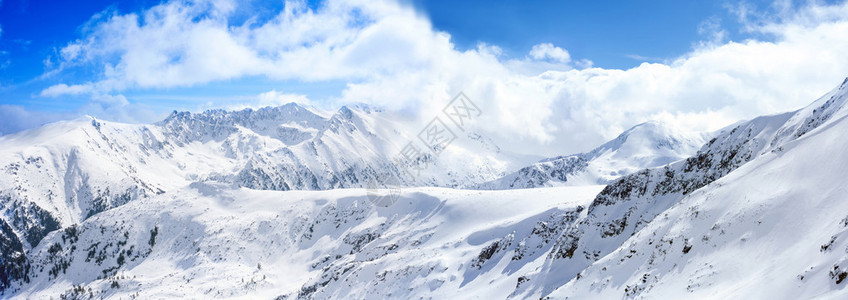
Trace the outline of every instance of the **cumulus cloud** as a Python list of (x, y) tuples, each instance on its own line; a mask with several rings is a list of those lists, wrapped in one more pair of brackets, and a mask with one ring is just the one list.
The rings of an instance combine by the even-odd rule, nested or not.
[(565, 50), (550, 43), (541, 43), (533, 46), (529, 54), (533, 58), (539, 60), (545, 59), (549, 59), (560, 62), (565, 63), (569, 62), (571, 59), (570, 54)]
[(60, 50), (61, 68), (90, 63), (102, 64), (103, 80), (88, 85), (105, 92), (135, 87), (146, 88), (177, 87), (254, 75), (263, 75), (275, 79), (323, 80), (341, 78), (361, 78), (375, 76), (375, 72), (414, 67), (428, 63), (428, 49), (438, 37), (426, 22), (417, 18), (413, 12), (392, 3), (344, 1), (328, 1), (316, 12), (300, 2), (287, 2), (283, 12), (261, 25), (250, 19), (243, 24), (229, 24), (228, 16), (236, 2), (216, 1), (214, 6), (208, 1), (181, 2), (173, 1), (152, 8), (142, 14), (119, 15), (114, 12), (97, 16), (83, 38), (69, 44)]
[[(237, 2), (223, 1), (166, 2), (139, 14), (102, 13), (87, 24), (82, 37), (61, 49), (54, 72), (83, 65), (100, 68), (100, 81), (52, 86), (41, 93), (46, 97), (90, 90), (95, 94), (108, 94), (130, 89), (152, 89), (194, 85), (252, 76), (263, 76), (271, 79), (311, 81), (340, 80), (348, 83), (338, 98), (321, 100), (334, 103), (365, 102), (397, 109), (409, 109), (430, 117), (461, 90), (485, 111), (477, 129), (486, 133), (506, 149), (555, 155), (587, 150), (640, 122), (658, 119), (692, 130), (714, 130), (740, 119), (798, 108), (837, 85), (848, 73), (848, 4), (825, 5), (813, 2), (802, 7), (776, 7), (772, 13), (758, 13), (747, 7), (734, 7), (746, 30), (767, 38), (730, 42), (718, 19), (708, 20), (699, 28), (706, 39), (691, 52), (663, 63), (648, 63), (626, 70), (594, 68), (589, 60), (575, 60), (566, 50), (546, 42), (532, 47), (523, 58), (504, 57), (497, 45), (480, 44), (476, 49), (456, 50), (448, 33), (435, 30), (429, 21), (411, 8), (391, 1), (330, 0), (313, 10), (301, 2), (288, 2), (280, 13), (267, 20), (232, 24), (229, 17), (237, 8)], [(257, 96), (257, 101), (274, 101), (299, 98), (280, 92)]]

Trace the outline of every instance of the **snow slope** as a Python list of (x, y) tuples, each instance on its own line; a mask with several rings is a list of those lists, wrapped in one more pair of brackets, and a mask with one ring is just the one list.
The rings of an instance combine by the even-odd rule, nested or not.
[[(834, 137), (842, 134), (833, 124), (843, 122), (848, 110), (848, 79), (843, 84), (809, 106), (795, 112), (759, 117), (720, 134), (705, 145), (696, 156), (660, 168), (648, 169), (624, 177), (606, 186), (589, 207), (587, 217), (564, 231), (556, 243), (552, 255), (539, 271), (527, 275), (531, 282), (513, 294), (526, 297), (532, 295), (548, 295), (554, 290), (570, 281), (577, 280), (578, 273), (614, 252), (619, 251), (629, 238), (653, 222), (682, 199), (750, 162), (772, 154), (781, 152), (791, 145), (806, 140), (801, 138), (811, 132), (828, 130)], [(786, 189), (831, 189), (832, 185), (815, 185), (816, 180), (831, 184), (826, 178), (843, 178), (843, 173), (797, 174), (812, 179), (785, 185)], [(819, 166), (832, 163), (818, 154), (809, 158), (809, 162)], [(761, 190), (758, 184), (737, 187), (746, 194)], [(803, 215), (798, 217), (817, 219), (817, 215)], [(619, 286), (621, 296), (628, 296), (623, 287)], [(760, 177), (766, 187), (770, 179)], [(813, 143), (809, 147), (814, 148), (826, 146)]]
[(478, 298), (507, 296), (521, 274), (538, 267), (550, 245), (552, 228), (585, 215), (585, 207), (603, 186), (503, 191), (474, 191), (437, 188), (404, 188), (399, 201), (391, 207), (374, 206), (367, 198), (363, 189), (346, 189), (327, 191), (259, 191), (216, 184), (196, 183), (186, 188), (133, 202), (97, 215), (76, 226), (50, 233), (31, 253), (32, 270), (29, 283), (11, 288), (4, 297), (21, 298), (75, 297), (86, 298), (150, 298), (217, 297), (272, 298), (384, 298), (450, 297), (461, 289)]
[(812, 298), (841, 299), (848, 297), (845, 280), (848, 274), (848, 161), (845, 151), (848, 147), (848, 121), (845, 116), (844, 85), (837, 98), (827, 98), (793, 115), (775, 136), (771, 149), (747, 164), (705, 187), (689, 194), (630, 238), (618, 249), (581, 272), (581, 277), (557, 289), (551, 296), (577, 298), (604, 296), (608, 298), (672, 298), (695, 297), (759, 299), (808, 299)]
[(662, 122), (652, 121), (637, 125), (624, 132), (614, 139), (588, 152), (546, 159), (520, 169), (503, 177), (480, 185), (484, 189), (529, 188), (547, 186), (606, 184), (624, 175), (630, 174), (642, 169), (662, 166), (692, 156), (709, 139), (710, 134), (693, 133), (677, 130)]

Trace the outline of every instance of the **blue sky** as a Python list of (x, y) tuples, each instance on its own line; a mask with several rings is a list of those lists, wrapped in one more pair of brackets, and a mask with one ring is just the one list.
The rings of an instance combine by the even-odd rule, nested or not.
[[(412, 3), (419, 12), (427, 15), (436, 29), (449, 33), (458, 49), (473, 49), (481, 42), (496, 45), (505, 50), (505, 55), (520, 57), (538, 43), (550, 43), (569, 50), (572, 57), (591, 60), (598, 67), (624, 69), (634, 67), (645, 61), (656, 61), (675, 57), (692, 50), (692, 43), (701, 39), (703, 34), (698, 32), (699, 24), (716, 17), (734, 38), (741, 38), (735, 18), (728, 9), (728, 3), (719, 1), (664, 1), (653, 1), (417, 1)], [(44, 61), (70, 42), (83, 36), (82, 32), (94, 15), (100, 13), (139, 13), (161, 2), (157, 1), (61, 1), (46, 3), (26, 0), (5, 0), (0, 3), (0, 48), (3, 52), (3, 66), (0, 70), (0, 97), (5, 104), (20, 105), (28, 109), (55, 112), (71, 112), (87, 101), (86, 97), (66, 97), (62, 99), (46, 99), (38, 96), (41, 90), (57, 83), (72, 84), (96, 79), (99, 65), (80, 68), (49, 78), (40, 78), (45, 72)], [(338, 94), (344, 86), (343, 82), (301, 82), (297, 80), (269, 80), (260, 76), (174, 89), (131, 89), (124, 94), (131, 102), (146, 103), (159, 109), (190, 109), (199, 103), (179, 99), (219, 97), (248, 97), (274, 88), (291, 93), (305, 94), (318, 99)], [(251, 17), (269, 18), (283, 7), (282, 1), (251, 2), (248, 7), (230, 17), (230, 23), (238, 24)], [(768, 6), (770, 2), (752, 3), (754, 6)], [(317, 8), (321, 2), (309, 2), (310, 7)]]
[[(351, 102), (363, 102), (398, 109), (427, 112), (432, 101), (463, 91), (491, 106), (500, 131), (523, 140), (561, 148), (555, 141), (565, 140), (568, 145), (597, 142), (639, 122), (659, 118), (693, 130), (712, 130), (742, 118), (796, 108), (809, 102), (848, 75), (848, 63), (837, 56), (842, 51), (846, 6), (844, 1), (474, 1), (376, 1), (338, 0), (305, 2), (208, 0), (186, 1), (56, 1), (1, 0), (0, 5), (0, 133), (8, 133), (86, 114), (103, 119), (126, 122), (153, 122), (174, 110), (254, 107), (298, 101), (328, 108)], [(608, 116), (610, 120), (595, 122), (599, 116)], [(585, 132), (574, 138), (573, 130)]]
[[(459, 47), (473, 47), (480, 41), (499, 45), (513, 55), (523, 55), (532, 45), (549, 42), (569, 50), (574, 57), (590, 59), (598, 66), (606, 68), (631, 68), (644, 61), (632, 56), (640, 56), (648, 58), (672, 58), (690, 51), (692, 43), (702, 38), (698, 31), (699, 25), (711, 18), (715, 18), (737, 39), (741, 38), (736, 18), (728, 9), (732, 2), (724, 1), (676, 1), (670, 0), (644, 1), (495, 1), (491, 3), (484, 1), (418, 1), (415, 6), (426, 12), (437, 28), (451, 33)], [(754, 6), (770, 6), (770, 1), (750, 2)]]

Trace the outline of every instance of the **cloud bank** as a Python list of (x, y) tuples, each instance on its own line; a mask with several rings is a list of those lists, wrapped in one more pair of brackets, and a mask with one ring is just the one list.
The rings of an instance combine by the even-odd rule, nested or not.
[[(645, 63), (627, 70), (595, 68), (589, 60), (572, 58), (567, 50), (546, 42), (532, 47), (524, 57), (505, 57), (496, 45), (481, 44), (475, 49), (461, 51), (452, 44), (450, 34), (435, 30), (427, 18), (412, 8), (392, 1), (328, 0), (313, 10), (301, 2), (286, 2), (284, 9), (269, 19), (250, 18), (242, 22), (231, 21), (240, 8), (237, 1), (171, 1), (137, 14), (120, 14), (111, 10), (97, 15), (85, 25), (82, 37), (63, 46), (58, 56), (50, 58), (48, 76), (79, 67), (93, 67), (99, 76), (91, 82), (64, 82), (42, 90), (40, 97), (90, 94), (94, 98), (119, 97), (123, 91), (194, 86), (253, 76), (306, 82), (341, 81), (348, 83), (339, 96), (328, 99), (309, 99), (275, 90), (257, 96), (255, 103), (276, 103), (283, 100), (337, 104), (363, 102), (431, 116), (461, 90), (485, 111), (478, 128), (508, 150), (549, 155), (573, 153), (591, 148), (638, 123), (658, 119), (691, 130), (715, 130), (741, 119), (793, 109), (805, 105), (839, 83), (848, 73), (848, 3), (829, 5), (812, 2), (798, 7), (787, 6), (771, 13), (753, 12), (744, 6), (733, 7), (748, 34), (761, 38), (730, 42), (717, 20), (706, 20), (699, 29), (707, 38), (694, 44), (691, 52), (663, 63)], [(94, 103), (115, 103), (126, 108), (126, 100), (109, 102), (94, 99)]]

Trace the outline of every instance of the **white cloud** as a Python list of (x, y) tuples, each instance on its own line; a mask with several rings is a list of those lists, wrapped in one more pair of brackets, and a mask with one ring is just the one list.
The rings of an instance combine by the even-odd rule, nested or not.
[[(449, 34), (434, 30), (429, 21), (405, 6), (390, 1), (330, 0), (314, 11), (299, 2), (287, 2), (285, 10), (265, 23), (229, 24), (227, 16), (238, 6), (233, 2), (168, 2), (140, 14), (100, 16), (99, 22), (91, 22), (83, 37), (60, 50), (57, 70), (78, 65), (100, 66), (103, 80), (82, 84), (98, 94), (114, 93), (129, 88), (164, 88), (200, 84), (250, 76), (308, 81), (339, 80), (349, 82), (339, 98), (322, 100), (339, 103), (363, 102), (418, 111), (430, 118), (454, 95), (462, 90), (484, 110), (479, 127), (509, 150), (563, 154), (590, 149), (636, 123), (658, 118), (694, 130), (713, 130), (743, 118), (789, 110), (807, 104), (838, 83), (848, 74), (848, 4), (824, 5), (813, 3), (794, 10), (782, 7), (767, 15), (744, 7), (735, 9), (748, 30), (769, 36), (769, 40), (726, 41), (727, 37), (718, 20), (707, 20), (701, 28), (708, 42), (681, 57), (662, 63), (646, 63), (628, 70), (593, 68), (588, 60), (573, 60), (566, 50), (547, 43), (535, 45), (524, 59), (505, 58), (497, 46), (481, 44), (478, 48), (460, 52), (451, 42)], [(47, 96), (86, 90), (76, 85), (57, 85), (41, 92)], [(274, 90), (256, 101), (275, 101), (299, 98)]]
[(260, 105), (267, 106), (280, 105), (289, 103), (310, 104), (309, 99), (305, 95), (282, 93), (275, 90), (272, 90), (267, 92), (259, 94), (257, 98)]
[(697, 29), (699, 34), (703, 36), (707, 37), (707, 40), (698, 42), (700, 43), (694, 47), (699, 48), (712, 47), (720, 45), (726, 42), (728, 34), (726, 30), (722, 28), (721, 21), (718, 17), (714, 16), (705, 20), (700, 23)]
[(149, 120), (165, 117), (160, 113), (154, 112), (151, 108), (144, 104), (140, 103), (131, 103), (124, 95), (118, 94), (114, 95), (106, 94), (100, 94), (96, 93), (91, 95), (91, 100), (86, 104), (78, 109), (78, 113), (86, 114), (101, 119), (126, 123), (143, 123)]
[(65, 95), (76, 95), (89, 93), (93, 92), (92, 86), (84, 84), (80, 85), (68, 85), (63, 83), (51, 86), (41, 91), (40, 96), (45, 97), (55, 97)]
[[(46, 114), (52, 122), (56, 116), (62, 116), (65, 118), (71, 118), (84, 114), (107, 120), (128, 123), (142, 123), (162, 117), (145, 104), (131, 103), (123, 94), (110, 94), (102, 93), (89, 84), (75, 85), (58, 84), (41, 91), (40, 96), (45, 97), (58, 97), (66, 95), (76, 96), (81, 95), (87, 97), (89, 101), (74, 111), (61, 114)], [(8, 113), (17, 112), (24, 116), (36, 115), (38, 114), (18, 107), (5, 108)], [(28, 126), (20, 126), (6, 125), (14, 128), (12, 132), (29, 128)], [(36, 125), (37, 122), (27, 122), (23, 124)], [(2, 121), (0, 126), (4, 126)]]
[(529, 54), (533, 58), (538, 60), (549, 59), (559, 62), (564, 63), (568, 63), (571, 59), (570, 54), (565, 50), (550, 43), (541, 43), (533, 46)]
[(634, 60), (644, 62), (652, 62), (663, 61), (663, 58), (646, 56), (641, 55), (637, 54), (627, 54), (624, 56)]

